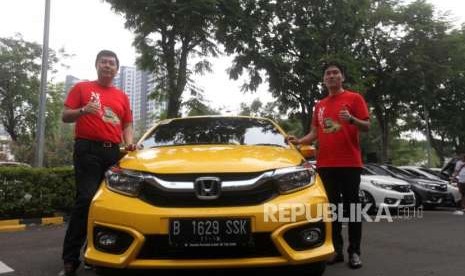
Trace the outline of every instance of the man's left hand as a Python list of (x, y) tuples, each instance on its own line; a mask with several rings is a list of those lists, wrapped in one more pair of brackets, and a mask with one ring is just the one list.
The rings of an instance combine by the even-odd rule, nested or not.
[(129, 144), (125, 146), (125, 150), (128, 151), (133, 151), (137, 150), (137, 145), (135, 144)]

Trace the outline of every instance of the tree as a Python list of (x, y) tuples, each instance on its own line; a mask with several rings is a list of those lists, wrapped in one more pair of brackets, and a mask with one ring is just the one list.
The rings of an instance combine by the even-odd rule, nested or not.
[(204, 98), (204, 96), (202, 92), (197, 90), (191, 90), (191, 97), (182, 104), (187, 108), (187, 115), (190, 116), (214, 115), (219, 115), (220, 111), (213, 108), (209, 107), (207, 102)]
[[(401, 47), (400, 57), (405, 59), (401, 77), (406, 80), (405, 85), (407, 87), (405, 105), (409, 107), (410, 111), (405, 113), (402, 119), (407, 123), (406, 127), (410, 130), (422, 131), (428, 139), (442, 161), (447, 153), (445, 144), (451, 144), (453, 136), (442, 128), (445, 118), (454, 114), (449, 111), (459, 111), (449, 104), (450, 97), (447, 84), (452, 79), (456, 79), (455, 75), (458, 70), (464, 70), (463, 62), (459, 67), (452, 68), (452, 64), (458, 60), (464, 61), (463, 54), (457, 51), (457, 47), (463, 49), (459, 41), (452, 41), (449, 32), (452, 25), (443, 17), (434, 18), (434, 10), (431, 5), (419, 0), (405, 7), (402, 14), (405, 23), (403, 43)], [(457, 99), (452, 105), (456, 105), (461, 102)], [(453, 131), (454, 126), (448, 130)], [(460, 90), (463, 96), (463, 89)]]
[[(38, 115), (37, 112), (39, 103), (39, 78), (40, 74), (42, 49), (41, 45), (23, 40), (22, 36), (18, 34), (13, 38), (0, 38), (0, 123), (2, 123), (12, 140), (12, 147), (15, 157), (20, 161), (31, 163), (33, 159), (33, 155), (35, 143), (35, 133)], [(49, 149), (56, 150), (60, 148), (55, 145), (63, 141), (60, 137), (60, 119), (63, 102), (63, 84), (53, 85), (49, 83), (48, 88), (46, 108), (46, 133), (47, 145)], [(54, 73), (54, 66), (59, 60), (56, 51), (50, 50), (49, 63), (49, 69)], [(69, 160), (69, 154), (62, 154), (70, 152), (69, 147), (56, 155), (63, 157), (68, 156)], [(67, 55), (62, 49), (57, 53), (61, 56), (66, 57)], [(51, 153), (45, 152), (45, 158)]]
[(165, 95), (168, 101), (167, 112), (167, 118), (180, 116), (181, 97), (188, 83), (193, 81), (189, 78), (193, 73), (200, 73), (211, 70), (211, 64), (205, 59), (201, 59), (192, 67), (188, 66), (189, 57), (196, 57), (217, 56), (218, 50), (216, 45), (212, 38), (214, 23), (217, 17), (216, 0), (142, 0), (138, 1), (126, 0), (104, 0), (110, 3), (115, 11), (125, 14), (126, 27), (132, 29), (136, 36), (133, 44), (141, 55), (137, 60), (137, 64), (142, 68), (152, 71), (156, 78), (156, 88), (155, 93)]
[(30, 136), (34, 130), (29, 123), (31, 122), (29, 117), (33, 115), (37, 108), (39, 84), (41, 48), (39, 44), (24, 41), (19, 34), (14, 38), (0, 38), (0, 120), (13, 141), (17, 141), (22, 136)]
[(400, 13), (397, 9), (398, 1), (381, 0), (371, 2), (370, 12), (368, 14), (362, 31), (363, 35), (357, 43), (356, 50), (357, 58), (363, 66), (360, 67), (365, 93), (365, 97), (370, 107), (373, 114), (371, 119), (377, 121), (372, 130), (381, 132), (377, 135), (380, 144), (379, 148), (380, 156), (378, 157), (380, 162), (387, 162), (389, 159), (390, 137), (394, 134), (391, 127), (396, 125), (400, 113), (405, 112), (404, 99), (407, 94), (404, 82), (399, 81), (403, 66), (399, 61), (403, 59), (399, 55), (402, 42), (402, 34), (403, 30), (400, 26), (404, 23), (400, 19)]
[(304, 130), (308, 131), (313, 107), (316, 100), (322, 97), (324, 92), (321, 85), (322, 75), (321, 64), (328, 59), (339, 59), (348, 64), (350, 75), (349, 84), (358, 78), (356, 61), (352, 58), (353, 46), (361, 34), (360, 33), (370, 1), (361, 0), (353, 1), (291, 0), (272, 1), (236, 0), (238, 1), (222, 1), (220, 6), (221, 16), (218, 25), (217, 39), (224, 44), (227, 53), (236, 55), (230, 71), (230, 77), (237, 80), (243, 73), (244, 69), (248, 71), (248, 81), (243, 85), (243, 90), (255, 91), (265, 75), (269, 84), (270, 91), (280, 104), (281, 111), (289, 112), (292, 117), (298, 117)]

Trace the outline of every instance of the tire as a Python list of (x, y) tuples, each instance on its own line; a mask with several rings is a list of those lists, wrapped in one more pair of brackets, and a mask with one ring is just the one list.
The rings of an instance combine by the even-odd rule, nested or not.
[(422, 204), (422, 199), (420, 195), (418, 193), (414, 192), (415, 198), (415, 207), (417, 207), (417, 208), (421, 206)]
[(294, 267), (293, 266), (293, 271), (297, 273), (294, 275), (304, 276), (319, 276), (323, 275), (326, 268), (326, 262), (316, 262), (318, 263), (313, 263), (309, 264), (301, 265)]
[(371, 204), (371, 206), (368, 211), (368, 214), (376, 214), (377, 210), (376, 203), (373, 196), (368, 192), (363, 190), (360, 191), (363, 193), (364, 202), (362, 202), (362, 205), (363, 207), (368, 204)]

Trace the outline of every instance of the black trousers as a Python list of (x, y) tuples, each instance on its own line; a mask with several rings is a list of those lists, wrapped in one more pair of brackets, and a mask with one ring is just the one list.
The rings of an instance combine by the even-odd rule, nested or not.
[(90, 203), (96, 192), (104, 176), (104, 172), (118, 161), (119, 157), (119, 144), (106, 143), (81, 139), (76, 139), (74, 146), (73, 160), (74, 162), (76, 190), (76, 196), (74, 206), (72, 210), (63, 246), (62, 258), (65, 263), (69, 262), (78, 265), (80, 262), (79, 258), (81, 249), (85, 242), (87, 234), (87, 221)]
[[(355, 217), (350, 215), (350, 204), (355, 204), (360, 202), (359, 195), (361, 169), (347, 167), (339, 168), (333, 167), (335, 168), (319, 168), (318, 172), (324, 184), (330, 203), (337, 206), (342, 203), (344, 215), (346, 218)], [(361, 221), (349, 221), (348, 226), (349, 245), (347, 250), (349, 254), (354, 253), (361, 254), (360, 249), (362, 230), (362, 225)], [(343, 250), (342, 223), (336, 220), (332, 224), (333, 228), (332, 237), (334, 246), (336, 252), (342, 254)], [(335, 213), (339, 213), (338, 209)]]

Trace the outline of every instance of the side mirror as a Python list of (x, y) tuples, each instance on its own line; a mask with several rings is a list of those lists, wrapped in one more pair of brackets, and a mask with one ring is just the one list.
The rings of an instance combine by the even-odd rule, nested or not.
[(308, 159), (309, 158), (314, 157), (316, 152), (315, 147), (308, 145), (301, 145), (299, 148), (300, 153), (304, 156), (304, 158)]

